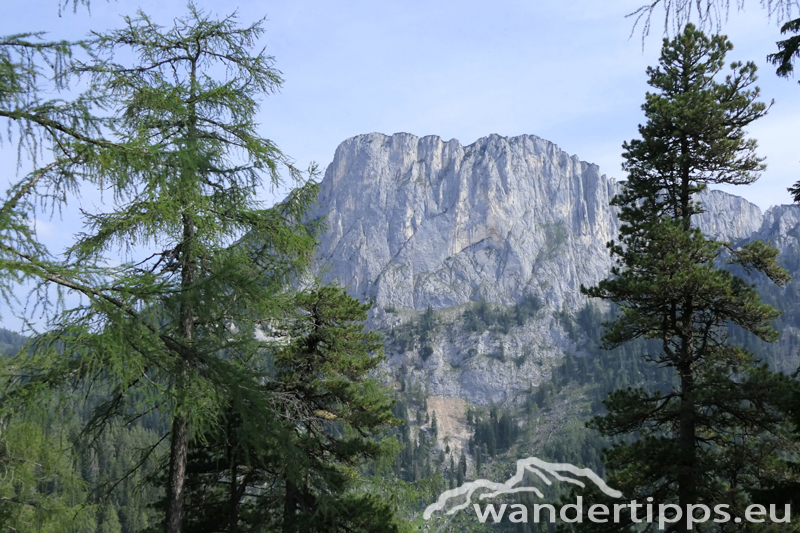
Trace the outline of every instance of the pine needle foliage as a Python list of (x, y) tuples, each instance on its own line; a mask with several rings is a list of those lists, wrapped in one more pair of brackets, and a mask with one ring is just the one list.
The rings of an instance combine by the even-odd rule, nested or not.
[(295, 320), (285, 322), (288, 342), (264, 355), (270, 363), (263, 382), (264, 401), (270, 403), (273, 417), (263, 418), (263, 411), (231, 403), (222, 417), (226, 421), (192, 442), (189, 464), (190, 481), (186, 531), (282, 531), (287, 533), (342, 531), (399, 531), (401, 527), (393, 511), (363, 471), (363, 467), (392, 457), (396, 448), (396, 440), (377, 438), (390, 426), (398, 423), (390, 411), (393, 404), (385, 388), (373, 377), (383, 357), (379, 334), (363, 331), (368, 307), (359, 303), (339, 287), (317, 286), (296, 294), (295, 305), (299, 312)]
[[(664, 43), (658, 66), (647, 71), (654, 92), (647, 94), (643, 109), (648, 121), (638, 128), (641, 138), (624, 144), (624, 168), (630, 177), (612, 203), (620, 208), (620, 240), (608, 243), (615, 261), (610, 278), (582, 292), (621, 305), (621, 314), (607, 326), (603, 344), (609, 349), (640, 338), (657, 340), (661, 350), (641, 355), (647, 362), (674, 371), (672, 390), (655, 392), (630, 388), (614, 391), (605, 403), (609, 414), (594, 419), (591, 424), (607, 436), (637, 436), (611, 448), (604, 455), (613, 486), (619, 486), (627, 498), (642, 500), (651, 496), (656, 504), (729, 504), (734, 517), (748, 501), (748, 490), (758, 487), (785, 447), (784, 421), (778, 410), (792, 386), (788, 378), (771, 372), (744, 349), (728, 342), (727, 328), (740, 328), (768, 343), (778, 339), (771, 323), (780, 313), (762, 302), (753, 285), (732, 273), (731, 264), (748, 273), (759, 272), (781, 286), (789, 280), (787, 272), (776, 264), (777, 251), (759, 240), (736, 250), (731, 244), (707, 238), (693, 220), (703, 209), (696, 196), (710, 184), (746, 184), (755, 181), (765, 166), (756, 153), (756, 140), (746, 138), (744, 128), (766, 113), (766, 105), (757, 101), (755, 64), (732, 62), (730, 74), (720, 80), (731, 43), (723, 36), (708, 37), (689, 23), (680, 35)], [(686, 531), (685, 521), (670, 526), (675, 531)]]
[[(800, 56), (800, 35), (795, 35), (776, 43), (778, 47), (778, 52), (768, 55), (767, 60), (778, 67), (775, 72), (779, 76), (788, 78), (794, 71), (794, 60)], [(789, 21), (781, 27), (781, 34), (794, 33), (800, 33), (800, 17)]]
[[(794, 62), (800, 55), (800, 18), (789, 21), (781, 27), (781, 33), (786, 34), (790, 32), (796, 34), (788, 38), (777, 42), (778, 51), (767, 56), (768, 61), (777, 66), (776, 75), (787, 78), (794, 74)], [(788, 188), (788, 192), (792, 195), (794, 202), (800, 202), (800, 179), (794, 185)]]

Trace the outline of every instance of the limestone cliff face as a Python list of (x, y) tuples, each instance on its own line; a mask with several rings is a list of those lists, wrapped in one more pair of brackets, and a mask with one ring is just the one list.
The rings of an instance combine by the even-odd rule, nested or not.
[(760, 229), (763, 223), (764, 217), (759, 207), (738, 196), (717, 190), (708, 190), (699, 196), (705, 212), (693, 217), (707, 236), (716, 239), (735, 242), (752, 238)]
[(338, 149), (322, 183), (319, 214), (326, 214), (329, 230), (318, 253), (321, 260), (331, 264), (330, 275), (346, 285), (358, 297), (373, 299), (377, 305), (413, 309), (441, 309), (480, 299), (509, 305), (526, 294), (541, 295), (552, 307), (576, 306), (580, 300), (578, 285), (604, 277), (609, 265), (605, 243), (616, 234), (617, 222), (608, 205), (616, 187), (614, 181), (600, 175), (598, 167), (568, 155), (553, 144), (533, 136), (510, 138), (488, 136), (465, 148), (456, 139), (446, 142), (435, 136), (420, 138), (407, 134), (386, 135), (369, 134), (346, 140)]
[[(433, 353), (423, 361), (414, 351), (389, 352), (391, 366), (409, 368), (410, 378), (424, 382), (433, 395), (462, 397), (478, 403), (511, 399), (546, 377), (552, 362), (561, 358), (566, 350), (575, 350), (553, 314), (563, 310), (575, 312), (587, 303), (578, 288), (606, 278), (611, 262), (605, 244), (617, 236), (619, 221), (609, 204), (619, 185), (600, 173), (598, 166), (571, 156), (552, 143), (534, 136), (504, 137), (490, 135), (468, 146), (431, 136), (421, 138), (403, 133), (388, 136), (376, 133), (349, 138), (339, 146), (323, 180), (315, 217), (325, 217), (329, 228), (318, 251), (317, 264), (328, 269), (324, 278), (337, 280), (355, 296), (375, 303), (372, 325), (383, 328), (395, 327), (414, 310), (448, 310), (476, 300), (507, 307), (527, 297), (538, 297), (545, 305), (534, 321), (503, 334), (453, 332), (454, 325), (432, 343)], [(768, 211), (766, 218), (756, 206), (739, 197), (719, 191), (710, 191), (701, 198), (707, 212), (697, 218), (706, 235), (735, 242), (757, 236), (773, 240), (779, 234), (781, 247), (796, 247), (800, 210), (790, 205)], [(487, 357), (499, 349), (507, 358)], [(522, 365), (518, 356), (527, 354)]]

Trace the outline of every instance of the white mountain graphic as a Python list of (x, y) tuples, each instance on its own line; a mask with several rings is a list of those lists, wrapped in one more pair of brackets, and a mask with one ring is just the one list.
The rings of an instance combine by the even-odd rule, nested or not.
[(623, 493), (610, 487), (598, 476), (591, 470), (587, 468), (579, 468), (570, 464), (550, 463), (535, 457), (517, 460), (516, 474), (503, 483), (481, 479), (466, 483), (459, 487), (442, 493), (436, 502), (428, 506), (424, 511), (423, 518), (428, 521), (434, 512), (444, 510), (449, 500), (456, 498), (466, 494), (466, 501), (451, 508), (444, 514), (451, 515), (470, 506), (473, 493), (480, 488), (490, 490), (479, 495), (479, 499), (486, 499), (505, 494), (525, 492), (534, 492), (538, 497), (543, 498), (543, 494), (538, 488), (530, 486), (519, 486), (524, 478), (526, 471), (535, 474), (547, 485), (552, 485), (551, 479), (571, 483), (583, 488), (587, 485), (578, 478), (585, 478), (591, 481), (605, 494), (614, 498), (621, 498)]

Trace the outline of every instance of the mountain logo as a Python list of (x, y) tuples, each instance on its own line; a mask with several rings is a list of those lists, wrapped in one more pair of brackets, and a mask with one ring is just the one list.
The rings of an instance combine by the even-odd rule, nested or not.
[(517, 460), (516, 474), (503, 483), (482, 479), (466, 483), (459, 487), (446, 491), (440, 495), (437, 501), (426, 508), (423, 515), (424, 520), (429, 520), (435, 511), (443, 511), (450, 500), (466, 495), (466, 501), (451, 508), (444, 514), (452, 515), (469, 506), (474, 492), (479, 489), (488, 489), (477, 497), (482, 500), (496, 497), (501, 495), (525, 492), (532, 492), (541, 498), (545, 497), (537, 487), (521, 485), (526, 472), (534, 474), (546, 485), (552, 485), (552, 480), (570, 483), (585, 489), (586, 484), (578, 478), (584, 478), (592, 482), (607, 496), (615, 498), (621, 498), (623, 493), (610, 487), (590, 469), (577, 467), (571, 464), (563, 463), (550, 463), (535, 457)]

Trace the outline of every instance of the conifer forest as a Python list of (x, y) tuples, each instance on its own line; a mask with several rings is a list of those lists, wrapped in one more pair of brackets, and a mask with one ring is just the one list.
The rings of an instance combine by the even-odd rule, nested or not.
[[(776, 104), (758, 89), (758, 77), (792, 78), (800, 47), (800, 9), (795, 0), (747, 1), (755, 19), (766, 14), (779, 20), (765, 70), (733, 48), (724, 26), (745, 4), (726, 0), (657, 0), (628, 10), (633, 46), (659, 47), (658, 57), (645, 70), (647, 89), (629, 107), (642, 113), (635, 137), (613, 139), (623, 166), (615, 181), (538, 136), (487, 137), (467, 146), (433, 137), (361, 135), (341, 143), (330, 167), (301, 166), (275, 140), (265, 111), (278, 95), (297, 90), (271, 51), (271, 20), (242, 17), (233, 5), (187, 3), (170, 19), (119, 2), (116, 27), (96, 27), (79, 41), (21, 26), (0, 39), (0, 111), (4, 173), (0, 224), (0, 533), (350, 533), (464, 531), (792, 532), (800, 523), (800, 183), (778, 190), (792, 201), (765, 211), (739, 197), (768, 171), (755, 131)], [(100, 0), (56, 1), (51, 8), (66, 22), (90, 17)], [(544, 503), (553, 508), (553, 519), (538, 517)], [(590, 509), (614, 509), (602, 521)], [(57, 227), (58, 247), (44, 228)]]

